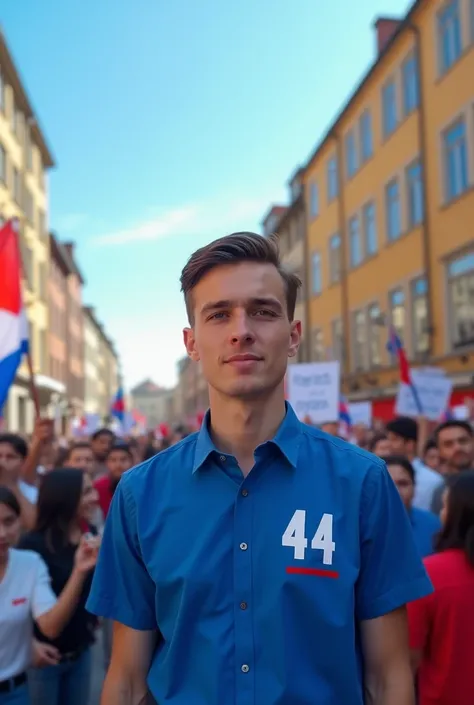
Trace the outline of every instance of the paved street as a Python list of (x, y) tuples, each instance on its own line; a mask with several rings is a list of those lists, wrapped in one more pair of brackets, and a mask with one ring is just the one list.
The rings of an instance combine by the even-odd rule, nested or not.
[(104, 675), (104, 670), (103, 666), (104, 660), (103, 655), (102, 636), (102, 632), (99, 631), (98, 639), (93, 648), (93, 660), (94, 664), (92, 682), (91, 697), (89, 705), (99, 705), (100, 697)]

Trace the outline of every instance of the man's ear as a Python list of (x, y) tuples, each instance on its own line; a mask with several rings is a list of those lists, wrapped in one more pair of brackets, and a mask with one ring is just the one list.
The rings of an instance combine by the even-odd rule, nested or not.
[(194, 332), (193, 328), (187, 327), (183, 329), (183, 339), (186, 350), (188, 355), (192, 360), (196, 362), (200, 360), (199, 354), (196, 347)]

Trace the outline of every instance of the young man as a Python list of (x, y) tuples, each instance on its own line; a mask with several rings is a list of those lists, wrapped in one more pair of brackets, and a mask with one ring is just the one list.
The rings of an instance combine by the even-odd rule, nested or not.
[(415, 472), (413, 467), (409, 460), (404, 456), (389, 455), (383, 458), (387, 466), (388, 471), (398, 490), (403, 503), (407, 511), (408, 515), (413, 531), (413, 536), (421, 558), (424, 558), (434, 553), (435, 538), (441, 528), (441, 522), (438, 516), (429, 511), (412, 506), (415, 492)]
[(36, 504), (38, 497), (38, 488), (24, 482), (21, 478), (22, 468), (28, 455), (28, 448), (27, 444), (21, 436), (11, 433), (0, 434), (0, 486), (6, 486), (12, 491), (20, 505), (22, 524), (23, 528), (29, 531), (33, 529), (36, 521)]
[(90, 444), (84, 441), (85, 442), (79, 442), (71, 446), (66, 453), (62, 464), (64, 467), (77, 468), (82, 470), (92, 476), (94, 472), (95, 464), (95, 458)]
[(209, 386), (210, 408), (200, 431), (125, 474), (116, 491), (105, 528), (100, 559), (88, 606), (92, 612), (115, 620), (113, 653), (102, 696), (102, 705), (137, 705), (148, 701), (148, 690), (160, 705), (289, 705), (320, 702), (326, 705), (414, 705), (404, 604), (429, 593), (431, 588), (418, 555), (404, 506), (382, 460), (300, 422), (284, 398), (284, 380), (288, 358), (297, 355), (302, 323), (293, 319), (299, 280), (281, 268), (276, 242), (251, 233), (238, 233), (216, 241), (192, 254), (181, 276), (190, 326), (183, 331), (186, 350), (192, 361), (200, 361)]
[(131, 450), (127, 444), (123, 443), (119, 443), (109, 449), (105, 457), (105, 462), (106, 474), (99, 478), (94, 482), (94, 486), (98, 493), (99, 500), (98, 501), (104, 519), (107, 517), (112, 499), (119, 482), (123, 474), (133, 466), (133, 455)]
[[(444, 476), (449, 477), (470, 470), (474, 470), (474, 433), (473, 429), (469, 423), (465, 421), (452, 419), (440, 424), (435, 431), (435, 441), (444, 470)], [(435, 491), (432, 500), (431, 509), (434, 513), (439, 514), (442, 507), (442, 499), (446, 486), (444, 480), (439, 487)]]

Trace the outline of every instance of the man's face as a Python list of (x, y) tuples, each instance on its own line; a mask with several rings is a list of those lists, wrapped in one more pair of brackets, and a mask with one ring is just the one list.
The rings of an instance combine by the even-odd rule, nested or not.
[(113, 441), (113, 436), (108, 433), (101, 433), (96, 439), (92, 441), (91, 446), (95, 457), (99, 462), (103, 462), (106, 456), (109, 449), (112, 445)]
[(389, 431), (387, 435), (388, 440), (390, 445), (390, 453), (398, 455), (405, 455), (412, 448), (409, 448), (410, 443), (405, 439), (397, 434)]
[(451, 471), (459, 471), (470, 468), (474, 461), (474, 448), (473, 439), (464, 428), (453, 426), (441, 430), (438, 435), (438, 448), (441, 462), (446, 464)]
[(71, 451), (66, 466), (73, 468), (78, 468), (91, 474), (94, 470), (95, 460), (92, 448), (82, 447), (71, 449)]
[(21, 468), (24, 461), (23, 457), (15, 451), (14, 447), (8, 443), (0, 443), (0, 476), (5, 473), (7, 479), (16, 481), (19, 477)]
[(106, 466), (109, 473), (113, 480), (118, 481), (124, 472), (128, 470), (132, 467), (132, 459), (128, 452), (121, 449), (115, 449), (107, 456)]
[(414, 495), (414, 484), (410, 475), (404, 467), (395, 464), (391, 464), (387, 468), (391, 477), (398, 490), (404, 505), (407, 509), (411, 508)]
[(288, 317), (284, 283), (276, 268), (269, 264), (251, 263), (216, 267), (199, 282), (192, 293), (195, 320), (193, 328), (184, 329), (184, 340), (188, 353), (193, 360), (201, 362), (204, 375), (210, 386), (224, 396), (245, 399), (250, 399), (272, 391), (283, 381), (286, 371), (288, 357), (296, 355), (301, 337), (301, 325), (299, 321), (290, 322)]

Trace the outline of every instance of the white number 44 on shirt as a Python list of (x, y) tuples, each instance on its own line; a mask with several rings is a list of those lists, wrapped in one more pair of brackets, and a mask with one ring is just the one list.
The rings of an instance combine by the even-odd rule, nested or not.
[[(288, 547), (294, 547), (294, 560), (304, 560), (308, 542), (306, 535), (306, 510), (296, 510), (285, 531), (282, 537), (282, 545)], [(311, 548), (317, 550), (323, 550), (323, 565), (332, 565), (332, 557), (336, 547), (333, 538), (333, 514), (324, 513), (311, 542)]]

